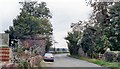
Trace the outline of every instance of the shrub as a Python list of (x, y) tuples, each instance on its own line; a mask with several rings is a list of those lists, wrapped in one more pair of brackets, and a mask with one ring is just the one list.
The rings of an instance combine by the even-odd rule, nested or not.
[(37, 56), (30, 58), (29, 57), (29, 62), (31, 66), (32, 67), (36, 67), (34, 66), (40, 67), (40, 63), (42, 60), (42, 56), (41, 55), (37, 55)]
[(21, 60), (19, 64), (18, 63), (18, 68), (26, 69), (30, 69), (30, 64), (25, 60)]

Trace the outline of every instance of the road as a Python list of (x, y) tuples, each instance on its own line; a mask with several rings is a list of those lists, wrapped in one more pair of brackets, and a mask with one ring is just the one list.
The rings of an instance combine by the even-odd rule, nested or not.
[(53, 62), (45, 62), (46, 65), (44, 66), (49, 67), (77, 67), (81, 69), (91, 69), (89, 68), (94, 69), (96, 69), (94, 68), (99, 69), (107, 69), (109, 68), (104, 68), (95, 64), (87, 62), (88, 61), (85, 61), (73, 58), (67, 56), (67, 54), (55, 54), (54, 57), (55, 57), (55, 61)]

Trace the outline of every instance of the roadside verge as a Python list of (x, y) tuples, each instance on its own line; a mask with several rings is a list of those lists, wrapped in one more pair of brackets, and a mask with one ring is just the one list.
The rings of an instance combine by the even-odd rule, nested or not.
[(87, 61), (101, 66), (110, 68), (111, 69), (120, 69), (120, 63), (116, 62), (107, 62), (103, 60), (93, 59), (91, 59), (89, 58), (76, 56), (68, 55), (70, 57), (78, 59)]

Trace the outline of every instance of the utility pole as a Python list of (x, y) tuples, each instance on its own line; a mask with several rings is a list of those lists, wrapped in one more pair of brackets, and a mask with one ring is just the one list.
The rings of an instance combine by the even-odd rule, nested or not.
[(57, 42), (54, 40), (53, 39), (54, 49), (54, 54), (56, 52), (55, 49), (55, 43), (59, 43)]

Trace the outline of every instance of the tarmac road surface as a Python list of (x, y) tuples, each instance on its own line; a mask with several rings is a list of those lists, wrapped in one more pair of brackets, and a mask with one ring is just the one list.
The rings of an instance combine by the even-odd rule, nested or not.
[(55, 54), (54, 57), (55, 57), (55, 61), (53, 62), (45, 62), (45, 67), (51, 67), (48, 69), (53, 68), (55, 68), (60, 69), (58, 68), (65, 69), (63, 68), (68, 69), (66, 68), (70, 69), (72, 68), (73, 69), (77, 69), (75, 68), (80, 69), (107, 69), (109, 68), (104, 68), (100, 66), (86, 61), (73, 58), (67, 56), (67, 54)]

